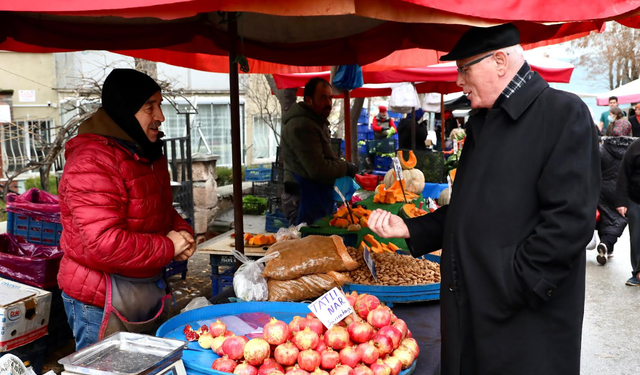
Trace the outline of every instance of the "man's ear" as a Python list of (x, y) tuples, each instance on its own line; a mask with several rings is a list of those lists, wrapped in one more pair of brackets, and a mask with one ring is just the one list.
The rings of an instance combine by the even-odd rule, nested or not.
[(303, 99), (303, 100), (307, 105), (311, 105), (312, 98), (308, 96), (305, 96)]
[(507, 55), (504, 51), (498, 51), (494, 53), (494, 57), (497, 65), (497, 70), (500, 77), (504, 76), (506, 73), (509, 67), (509, 61)]

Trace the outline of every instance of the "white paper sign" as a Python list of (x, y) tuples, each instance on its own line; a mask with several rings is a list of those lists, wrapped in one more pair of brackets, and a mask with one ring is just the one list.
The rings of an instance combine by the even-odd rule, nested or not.
[(346, 317), (354, 312), (345, 295), (341, 289), (335, 287), (317, 299), (308, 306), (309, 308), (324, 325), (329, 329)]
[(402, 169), (399, 159), (397, 157), (393, 157), (392, 159), (394, 171), (395, 171), (396, 179), (397, 181), (403, 180), (403, 176)]
[(18, 94), (19, 102), (36, 102), (36, 91), (34, 90), (19, 90), (19, 96)]
[(377, 274), (375, 264), (375, 262), (371, 255), (370, 251), (366, 245), (364, 245), (363, 256), (364, 260), (370, 271), (375, 281), (377, 282)]

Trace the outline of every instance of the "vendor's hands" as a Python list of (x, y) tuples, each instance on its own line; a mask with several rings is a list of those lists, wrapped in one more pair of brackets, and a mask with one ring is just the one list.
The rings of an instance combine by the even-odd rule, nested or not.
[(388, 129), (387, 132), (387, 138), (391, 137), (392, 136), (396, 133), (396, 129), (392, 127), (393, 128)]
[(184, 236), (183, 236), (178, 232), (171, 230), (166, 236), (173, 242), (174, 248), (174, 258), (181, 254), (185, 251), (189, 249), (191, 245)]
[(358, 172), (358, 168), (355, 163), (348, 161), (346, 162), (347, 166), (347, 171), (346, 175), (352, 178), (354, 178), (357, 172)]
[(622, 207), (617, 207), (616, 209), (621, 216), (626, 217), (627, 209), (627, 207), (621, 206)]
[(196, 243), (192, 235), (187, 231), (183, 230), (179, 232), (178, 232), (187, 242), (189, 245), (189, 247), (181, 253), (175, 256), (174, 259), (176, 261), (182, 261), (187, 260), (195, 253), (196, 249)]
[(371, 213), (368, 222), (369, 228), (380, 237), (387, 238), (409, 238), (410, 236), (408, 228), (404, 222), (399, 216), (391, 214), (390, 212), (379, 209), (377, 209)]

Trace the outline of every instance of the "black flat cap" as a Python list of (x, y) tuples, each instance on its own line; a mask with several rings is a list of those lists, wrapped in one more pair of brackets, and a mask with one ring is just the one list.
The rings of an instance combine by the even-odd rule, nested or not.
[(520, 44), (520, 36), (519, 31), (515, 25), (510, 23), (486, 28), (474, 27), (465, 32), (450, 52), (439, 59), (442, 61), (452, 61), (464, 59), (481, 53), (515, 45)]

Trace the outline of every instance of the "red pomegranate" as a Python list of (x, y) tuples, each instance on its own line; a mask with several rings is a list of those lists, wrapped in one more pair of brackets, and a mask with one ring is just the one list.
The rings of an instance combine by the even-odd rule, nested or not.
[(361, 358), (361, 361), (367, 365), (371, 365), (372, 363), (376, 362), (379, 357), (379, 353), (377, 348), (375, 346), (372, 341), (360, 344), (356, 349)]
[(306, 371), (298, 367), (300, 366), (297, 365), (291, 368), (286, 371), (285, 375), (308, 375), (310, 374)]
[(248, 363), (254, 366), (262, 365), (265, 359), (269, 358), (270, 354), (270, 344), (263, 339), (259, 338), (254, 338), (244, 345), (244, 357)]
[(294, 333), (304, 329), (306, 324), (306, 319), (299, 316), (294, 316), (293, 320), (289, 323), (289, 329), (291, 333)]
[(320, 353), (324, 352), (327, 348), (326, 343), (325, 345), (323, 337), (320, 337), (318, 345), (315, 349), (318, 353)]
[(391, 373), (391, 375), (399, 375), (402, 370), (402, 362), (396, 357), (392, 356), (388, 356), (382, 361), (389, 366)]
[(326, 328), (322, 322), (319, 319), (315, 318), (306, 318), (305, 324), (305, 328), (307, 327), (318, 334), (318, 336), (322, 335), (325, 332)]
[(238, 375), (257, 375), (259, 370), (255, 367), (243, 361), (242, 363), (238, 364), (234, 370), (233, 374)]
[(408, 328), (407, 331), (406, 338), (412, 338), (412, 334), (410, 330)]
[(374, 345), (378, 350), (380, 357), (383, 357), (390, 353), (394, 350), (393, 343), (392, 339), (385, 335), (378, 332), (374, 337), (372, 341)]
[(356, 347), (348, 346), (339, 352), (341, 364), (346, 365), (353, 369), (361, 360), (360, 353), (357, 352)]
[(377, 335), (384, 335), (388, 337), (392, 340), (393, 346), (394, 349), (398, 348), (402, 339), (402, 335), (401, 331), (397, 328), (393, 326), (388, 326), (381, 328), (377, 333)]
[(367, 341), (371, 339), (373, 335), (374, 331), (372, 326), (365, 322), (355, 322), (348, 326), (348, 332), (351, 340), (356, 343), (362, 343)]
[[(353, 315), (349, 315), (343, 319), (342, 322), (347, 326), (351, 324), (356, 320)], [(357, 319), (360, 319), (358, 316)]]
[(337, 365), (330, 373), (330, 375), (354, 375), (354, 373), (353, 368), (347, 365)]
[(225, 334), (225, 333), (227, 329), (226, 324), (222, 323), (219, 319), (209, 325), (209, 330), (213, 337), (217, 337)]
[(266, 358), (258, 370), (258, 375), (273, 375), (274, 372), (280, 371), (280, 373), (284, 374), (284, 370), (283, 367), (274, 360), (270, 358)]
[(230, 359), (225, 356), (226, 357), (219, 358), (214, 361), (212, 365), (212, 369), (219, 371), (225, 372), (232, 373), (237, 365), (235, 361)]
[(232, 331), (226, 331), (223, 336), (226, 337), (236, 336), (234, 335), (236, 334)]
[(312, 372), (311, 371), (310, 375), (328, 375), (330, 374), (326, 371), (319, 368), (317, 368)]
[(366, 294), (361, 296), (357, 301), (354, 308), (356, 312), (361, 318), (366, 319), (370, 311), (374, 310), (376, 308), (381, 304), (378, 298), (372, 295)]
[(379, 306), (373, 310), (368, 313), (367, 318), (367, 322), (373, 326), (377, 328), (381, 328), (386, 326), (391, 323), (391, 315), (389, 309), (385, 306)]
[(320, 367), (327, 370), (331, 370), (335, 368), (340, 361), (340, 357), (339, 353), (330, 348), (322, 353), (321, 354), (321, 360)]
[(313, 312), (309, 312), (306, 316), (307, 319), (312, 318), (317, 318), (317, 317)]
[(284, 366), (290, 366), (295, 364), (298, 358), (299, 350), (293, 343), (289, 342), (277, 346), (274, 352), (274, 357), (277, 362)]
[(369, 367), (362, 363), (360, 363), (353, 369), (354, 375), (374, 375), (372, 370)]
[(243, 358), (244, 354), (244, 349), (245, 345), (249, 340), (244, 336), (234, 336), (226, 339), (222, 345), (222, 352), (232, 360), (239, 360)]
[(224, 354), (222, 347), (223, 343), (229, 338), (222, 336), (218, 336), (212, 340), (211, 347), (212, 351), (216, 353), (219, 356), (223, 356)]
[(402, 338), (405, 338), (407, 334), (408, 328), (405, 321), (401, 319), (397, 319), (396, 321), (392, 323), (392, 326), (396, 328), (401, 332), (402, 336)]
[(391, 373), (391, 368), (381, 360), (379, 358), (375, 363), (371, 364), (370, 367), (373, 372), (373, 375), (390, 375)]
[(357, 301), (358, 296), (357, 292), (353, 291), (351, 293), (347, 295), (347, 300), (352, 307), (354, 307)]
[(289, 336), (289, 327), (285, 322), (272, 318), (263, 328), (263, 338), (269, 343), (273, 345), (279, 345), (284, 343), (288, 340)]
[(392, 356), (397, 358), (402, 364), (402, 369), (405, 369), (410, 367), (413, 362), (415, 358), (412, 352), (406, 347), (402, 346), (392, 352)]
[(319, 353), (314, 350), (305, 350), (300, 352), (298, 356), (298, 366), (302, 369), (306, 371), (310, 372), (314, 370), (320, 366), (321, 361), (321, 357)]
[(411, 350), (414, 355), (416, 359), (419, 354), (419, 348), (418, 344), (416, 340), (412, 338), (406, 338), (400, 342), (400, 347), (405, 346), (410, 350)]
[(324, 343), (329, 347), (336, 350), (340, 350), (347, 346), (349, 339), (349, 333), (347, 329), (343, 327), (338, 326), (334, 326), (324, 334)]
[(303, 330), (295, 333), (292, 341), (296, 346), (300, 350), (314, 349), (318, 346), (319, 342), (319, 335), (315, 332), (311, 330), (308, 327)]

